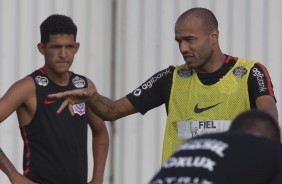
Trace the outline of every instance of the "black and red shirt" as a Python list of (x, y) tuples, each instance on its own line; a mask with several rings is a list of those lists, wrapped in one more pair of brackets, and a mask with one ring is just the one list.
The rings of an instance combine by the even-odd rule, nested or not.
[[(172, 84), (172, 80), (173, 74), (175, 67), (170, 65), (169, 67), (155, 74), (151, 77), (145, 82), (131, 93), (127, 94), (127, 97), (134, 107), (136, 111), (141, 112), (139, 113), (144, 114), (148, 111), (163, 104), (165, 104), (167, 111)], [(257, 98), (261, 96), (268, 95), (272, 96), (276, 101), (271, 80), (269, 74), (267, 70), (261, 63), (257, 62), (251, 69), (248, 79), (248, 90), (251, 108), (256, 108), (255, 102)], [(238, 58), (226, 55), (226, 60), (222, 66), (216, 71), (212, 73), (199, 73), (197, 74), (201, 82), (205, 85), (210, 85), (214, 84), (224, 77), (229, 70), (231, 70), (237, 61)]]
[(87, 183), (87, 123), (86, 108), (84, 103), (72, 106), (75, 113), (73, 117), (67, 109), (64, 109), (59, 115), (56, 112), (62, 103), (64, 99), (48, 99), (46, 95), (50, 94), (74, 89), (87, 87), (87, 79), (83, 76), (70, 72), (69, 73), (70, 77), (68, 86), (60, 86), (51, 81), (45, 73), (43, 69), (38, 69), (28, 76), (33, 77), (36, 88), (36, 111), (32, 120), (29, 125), (21, 128), (21, 134), (24, 141), (24, 150), (23, 165), (24, 175), (36, 182), (42, 184), (83, 184)]

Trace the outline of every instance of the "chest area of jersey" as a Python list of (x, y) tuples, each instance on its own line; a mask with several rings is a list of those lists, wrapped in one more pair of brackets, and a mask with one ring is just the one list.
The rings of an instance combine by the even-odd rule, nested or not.
[(178, 73), (174, 77), (171, 94), (171, 98), (178, 101), (178, 103), (187, 102), (194, 104), (200, 104), (204, 105), (209, 107), (206, 108), (212, 108), (225, 101), (229, 101), (231, 99), (237, 99), (239, 100), (246, 96), (248, 90), (247, 79), (246, 71), (242, 70), (240, 74), (237, 69), (229, 72), (222, 78), (216, 83), (211, 85), (206, 85), (202, 84), (198, 77), (196, 73), (192, 73), (183, 77), (184, 76)]
[[(39, 75), (35, 77), (36, 87), (36, 92), (37, 106), (39, 110), (42, 109), (42, 110), (56, 113), (56, 112), (65, 99), (64, 98), (58, 99), (53, 99), (47, 98), (49, 94), (61, 92), (80, 88), (86, 87), (86, 80), (83, 78), (77, 76), (69, 80), (69, 85), (65, 86), (59, 86), (50, 81), (46, 76), (42, 75)], [(72, 105), (72, 109), (75, 115), (83, 116), (86, 112), (86, 107), (85, 103), (78, 103), (80, 104), (76, 104)], [(69, 111), (68, 110), (67, 107), (65, 110)]]

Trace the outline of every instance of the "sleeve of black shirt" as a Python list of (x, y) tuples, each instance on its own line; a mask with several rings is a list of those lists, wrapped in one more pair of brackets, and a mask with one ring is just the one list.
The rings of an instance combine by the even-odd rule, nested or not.
[(265, 66), (258, 62), (251, 68), (250, 74), (248, 80), (249, 91), (250, 97), (252, 102), (255, 103), (255, 101), (258, 97), (266, 95), (269, 95), (273, 97), (276, 103), (276, 99), (274, 93), (273, 87), (270, 76)]
[(165, 69), (158, 72), (152, 76), (141, 85), (132, 92), (126, 95), (129, 100), (132, 104), (137, 112), (139, 112), (144, 115), (146, 112), (165, 103), (167, 105), (169, 97), (171, 87), (171, 83), (173, 74), (174, 66), (169, 66), (169, 67)]

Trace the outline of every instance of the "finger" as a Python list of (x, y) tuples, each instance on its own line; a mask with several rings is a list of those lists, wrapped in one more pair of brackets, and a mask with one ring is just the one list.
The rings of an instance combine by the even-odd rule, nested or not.
[(60, 93), (49, 94), (48, 97), (49, 98), (60, 98), (64, 97), (64, 92), (58, 92)]
[(70, 112), (72, 116), (74, 116), (73, 105), (71, 104), (68, 105), (69, 112)]
[(66, 108), (70, 103), (71, 102), (67, 99), (63, 101), (61, 105), (57, 111), (58, 114), (62, 112), (62, 110)]

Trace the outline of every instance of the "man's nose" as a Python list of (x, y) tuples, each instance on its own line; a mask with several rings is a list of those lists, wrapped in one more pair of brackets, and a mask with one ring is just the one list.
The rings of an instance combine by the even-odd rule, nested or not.
[(188, 43), (184, 41), (182, 41), (179, 45), (179, 49), (181, 53), (185, 53), (185, 52), (189, 51), (190, 47)]
[(66, 49), (65, 47), (61, 47), (59, 54), (59, 55), (61, 58), (65, 58), (67, 56)]

